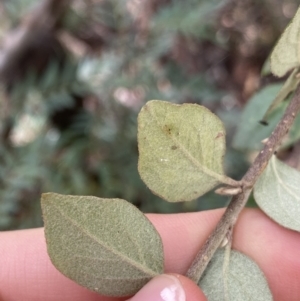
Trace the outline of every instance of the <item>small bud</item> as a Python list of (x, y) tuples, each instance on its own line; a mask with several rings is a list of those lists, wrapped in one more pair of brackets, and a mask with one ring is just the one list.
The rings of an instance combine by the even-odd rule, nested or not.
[(224, 195), (231, 196), (236, 195), (242, 192), (242, 188), (240, 187), (222, 187), (217, 189), (216, 188), (215, 193), (216, 193), (220, 195)]
[(220, 245), (220, 248), (226, 247), (229, 242), (228, 238), (226, 237), (224, 237)]

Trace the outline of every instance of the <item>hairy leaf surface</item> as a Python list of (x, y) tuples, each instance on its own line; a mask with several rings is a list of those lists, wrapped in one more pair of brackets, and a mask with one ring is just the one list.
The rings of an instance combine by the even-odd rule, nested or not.
[(209, 301), (218, 301), (222, 300), (237, 301), (269, 301), (273, 300), (271, 293), (266, 280), (262, 272), (255, 262), (248, 257), (241, 253), (236, 251), (231, 251), (230, 256), (229, 265), (225, 270), (224, 267), (225, 253), (224, 249), (220, 249), (215, 254), (200, 280), (199, 285)]
[(138, 118), (138, 132), (139, 162), (138, 166), (141, 177), (148, 187), (156, 194), (170, 202), (187, 201), (197, 198), (221, 183), (232, 184), (234, 181), (224, 175), (223, 166), (223, 158), (225, 150), (225, 131), (222, 123), (218, 117), (202, 106), (194, 104), (188, 104), (178, 105), (162, 101), (153, 100), (148, 102), (142, 109)]
[(48, 193), (42, 195), (42, 206), (48, 252), (52, 262), (59, 271), (79, 284), (104, 295), (113, 296), (127, 296), (135, 293), (153, 277), (162, 273), (164, 264), (163, 255), (163, 248), (160, 236), (147, 218), (133, 205), (121, 199), (104, 199), (88, 196), (71, 196)]
[(268, 165), (263, 173), (259, 178), (254, 187), (254, 196), (257, 203), (262, 210), (271, 218), (284, 227), (298, 231), (300, 231), (300, 172), (279, 161), (274, 155), (269, 162)]
[(286, 73), (292, 69), (300, 66), (300, 10), (299, 8), (293, 19), (285, 30), (283, 34), (282, 34), (271, 55), (271, 70), (273, 74), (279, 77), (283, 77)]

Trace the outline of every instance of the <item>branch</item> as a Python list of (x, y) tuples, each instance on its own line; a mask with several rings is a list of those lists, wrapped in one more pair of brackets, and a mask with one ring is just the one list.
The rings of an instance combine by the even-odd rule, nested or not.
[(214, 230), (200, 250), (190, 267), (186, 275), (195, 282), (198, 283), (206, 267), (227, 234), (234, 225), (240, 213), (245, 206), (255, 183), (266, 167), (271, 157), (281, 143), (284, 137), (288, 132), (292, 125), (296, 116), (300, 110), (300, 87), (298, 87), (294, 96), (277, 126), (265, 143), (264, 148), (260, 152), (247, 172), (244, 176), (241, 181), (243, 184), (242, 191), (233, 197), (224, 214)]

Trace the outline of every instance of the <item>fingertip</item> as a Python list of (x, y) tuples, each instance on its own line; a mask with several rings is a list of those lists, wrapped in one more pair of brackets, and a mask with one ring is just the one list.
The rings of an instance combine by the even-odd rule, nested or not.
[(164, 274), (158, 276), (154, 278), (145, 285), (135, 296), (130, 299), (130, 301), (205, 301), (207, 300), (203, 293), (197, 285), (192, 281), (186, 277), (176, 274)]
[(185, 292), (186, 296), (186, 301), (207, 301), (207, 299), (203, 292), (197, 284), (188, 278), (184, 276), (176, 274), (171, 274), (176, 277), (177, 277), (181, 284)]

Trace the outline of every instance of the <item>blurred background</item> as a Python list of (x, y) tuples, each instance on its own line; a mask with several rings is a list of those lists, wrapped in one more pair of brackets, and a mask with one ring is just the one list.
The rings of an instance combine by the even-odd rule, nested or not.
[[(297, 10), (300, 0), (122, 0), (0, 0), (0, 226), (0, 230), (20, 229), (42, 226), (39, 198), (43, 192), (123, 198), (133, 203), (144, 212), (171, 213), (203, 210), (225, 206), (229, 198), (219, 196), (211, 192), (193, 202), (170, 204), (153, 195), (141, 180), (137, 171), (138, 150), (136, 137), (137, 131), (136, 117), (140, 109), (148, 100), (155, 99), (166, 100), (177, 103), (197, 103), (206, 106), (221, 118), (227, 130), (227, 153), (225, 159), (226, 174), (236, 179), (241, 179), (260, 146), (260, 141), (268, 136), (282, 113), (285, 103), (273, 112), (268, 127), (258, 123), (283, 83), (268, 73), (268, 56), (280, 35)], [(296, 123), (280, 155), (294, 167), (298, 166), (300, 119)], [(255, 206), (252, 199), (249, 206)]]

